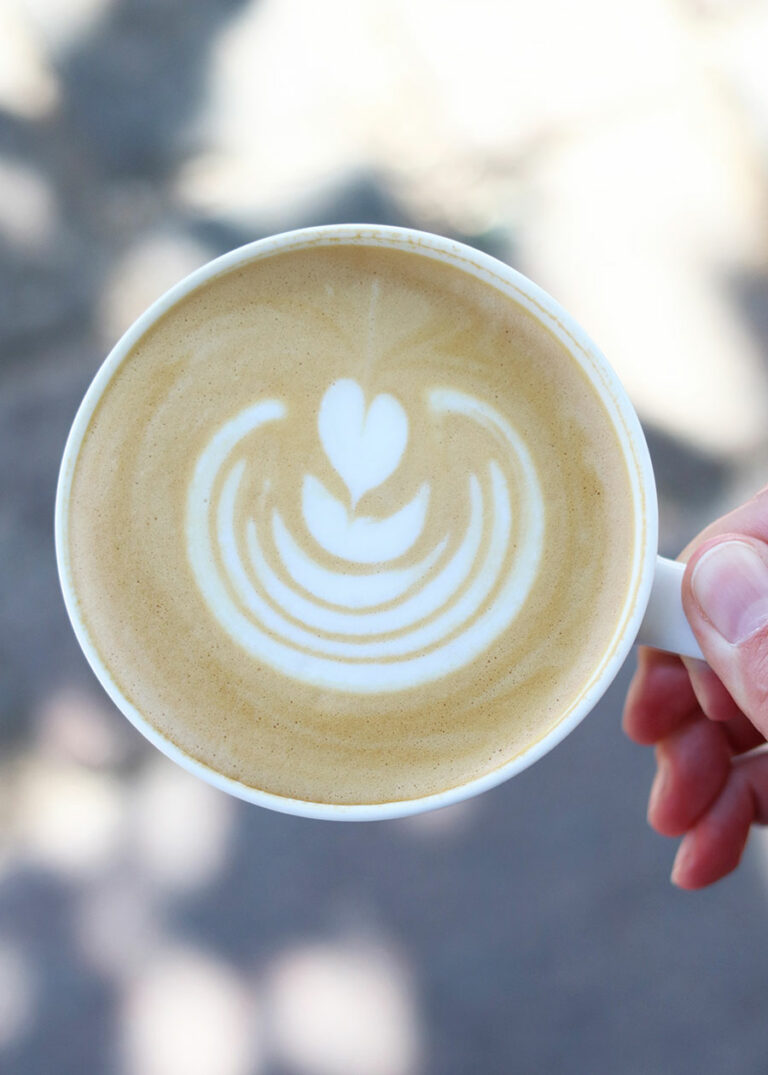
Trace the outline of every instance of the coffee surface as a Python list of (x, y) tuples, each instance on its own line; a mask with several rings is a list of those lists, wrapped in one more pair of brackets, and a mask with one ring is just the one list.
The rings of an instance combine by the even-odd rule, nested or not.
[(189, 756), (243, 784), (288, 797), (331, 803), (371, 803), (411, 798), (445, 790), (498, 768), (558, 724), (588, 685), (615, 633), (630, 586), (634, 513), (628, 471), (606, 408), (570, 353), (536, 317), (492, 285), (416, 251), (335, 244), (284, 252), (220, 274), (173, 307), (138, 341), (116, 371), (91, 417), (73, 474), (68, 531), (71, 574), (84, 627), (121, 694), (160, 732)]

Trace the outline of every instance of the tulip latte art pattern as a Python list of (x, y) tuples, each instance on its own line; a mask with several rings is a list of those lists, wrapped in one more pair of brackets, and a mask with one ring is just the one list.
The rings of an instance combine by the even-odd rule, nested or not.
[[(457, 390), (435, 386), (409, 415), (395, 396), (383, 392), (368, 400), (357, 381), (342, 377), (330, 384), (318, 404), (317, 423), (319, 446), (346, 489), (346, 498), (338, 499), (308, 465), (299, 494), (305, 533), (292, 532), (273, 496), (269, 473), (258, 474), (258, 494), (243, 510), (247, 471), (259, 465), (252, 447), (278, 423), (291, 422), (290, 403), (278, 398), (259, 399), (227, 422), (212, 437), (198, 459), (188, 494), (186, 528), (188, 558), (200, 591), (220, 626), (256, 660), (295, 680), (336, 691), (363, 693), (395, 692), (433, 681), (475, 660), (516, 619), (536, 579), (544, 538), (544, 502), (530, 452), (512, 426), (489, 403)], [(489, 448), (485, 469), (456, 476), (454, 494), (464, 505), (459, 533), (446, 533), (429, 548), (415, 555), (429, 516), (433, 489), (425, 480), (407, 501), (385, 517), (367, 516), (359, 502), (397, 473), (409, 446), (419, 406), (430, 421), (473, 422), (486, 437)]]
[(337, 243), (285, 249), (221, 271), (165, 310), (130, 346), (101, 390), (71, 474), (66, 553), (82, 629), (127, 710), (186, 756), (243, 786), (293, 799), (338, 804), (397, 802), (444, 791), (495, 771), (548, 733), (583, 695), (611, 647), (632, 587), (636, 516), (630, 477), (610, 410), (560, 334), (513, 294), (408, 242), (403, 248)]

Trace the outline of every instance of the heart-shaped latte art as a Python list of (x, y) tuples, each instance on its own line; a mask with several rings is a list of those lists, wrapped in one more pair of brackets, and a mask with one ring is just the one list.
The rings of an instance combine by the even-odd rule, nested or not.
[(363, 389), (355, 380), (344, 378), (336, 381), (329, 387), (322, 399), (318, 417), (319, 436), (327, 457), (344, 482), (349, 492), (353, 510), (363, 495), (384, 482), (399, 466), (408, 441), (408, 420), (402, 405), (390, 394), (378, 394), (367, 409)]

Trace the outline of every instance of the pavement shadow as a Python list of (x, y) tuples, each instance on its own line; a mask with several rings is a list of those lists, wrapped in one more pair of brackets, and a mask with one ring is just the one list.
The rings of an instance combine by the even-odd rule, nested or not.
[(157, 181), (169, 177), (189, 147), (190, 123), (198, 114), (206, 88), (206, 60), (217, 31), (243, 6), (247, 0), (163, 0), (115, 0), (95, 26), (62, 57), (59, 71), (65, 90), (65, 106), (70, 130), (94, 171), (106, 179), (144, 177)]

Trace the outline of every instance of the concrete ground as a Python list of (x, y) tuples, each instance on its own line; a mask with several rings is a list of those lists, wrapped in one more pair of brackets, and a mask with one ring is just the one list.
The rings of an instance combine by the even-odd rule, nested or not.
[(529, 1072), (762, 1075), (768, 1068), (768, 1035), (762, 993), (768, 972), (765, 912), (768, 846), (758, 832), (737, 874), (697, 896), (678, 893), (667, 881), (674, 846), (651, 833), (643, 820), (653, 757), (624, 739), (618, 726), (631, 660), (592, 716), (547, 758), (508, 784), (465, 805), (407, 821), (337, 826), (282, 817), (235, 802), (186, 776), (144, 744), (102, 695), (79, 652), (59, 598), (53, 554), (52, 510), (58, 460), (78, 401), (111, 343), (143, 307), (189, 269), (232, 246), (286, 227), (341, 219), (406, 223), (459, 236), (508, 260), (556, 294), (600, 343), (626, 383), (645, 423), (659, 481), (663, 551), (674, 555), (704, 523), (765, 482), (768, 469), (768, 213), (768, 4), (751, 0), (454, 2), (260, 0), (4, 0), (0, 19), (0, 1071), (17, 1075), (455, 1075)]

